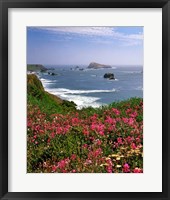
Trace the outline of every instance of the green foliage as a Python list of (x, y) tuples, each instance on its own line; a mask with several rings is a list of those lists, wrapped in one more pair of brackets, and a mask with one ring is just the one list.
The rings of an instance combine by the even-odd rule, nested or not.
[[(80, 111), (77, 111), (81, 114), (82, 113), (86, 115), (90, 116), (96, 113), (96, 114), (103, 115), (103, 112), (108, 109), (114, 108), (119, 109), (121, 109), (121, 112), (124, 112), (129, 106), (129, 108), (132, 107), (139, 106), (140, 102), (141, 102), (142, 98), (138, 98), (134, 97), (135, 98), (126, 99), (128, 100), (114, 102), (108, 105), (102, 106), (98, 108), (89, 107), (81, 109)], [(141, 116), (140, 115), (139, 120), (143, 120), (143, 116)]]
[(41, 82), (39, 80), (36, 75), (32, 74), (28, 75), (27, 76), (27, 94), (30, 95), (31, 95), (37, 98), (42, 98), (44, 91), (44, 89)]
[(50, 115), (56, 113), (62, 113), (62, 107), (53, 100), (50, 98), (44, 93), (43, 94), (41, 97), (41, 99), (33, 96), (31, 95), (27, 95), (27, 104), (31, 106), (38, 106), (42, 112), (43, 112)]

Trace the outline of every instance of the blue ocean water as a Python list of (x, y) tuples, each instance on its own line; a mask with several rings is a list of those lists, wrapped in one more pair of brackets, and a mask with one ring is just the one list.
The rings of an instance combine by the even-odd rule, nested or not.
[[(89, 107), (87, 106), (97, 107), (108, 104), (113, 102), (127, 99), (133, 97), (143, 97), (143, 66), (113, 66), (112, 68), (102, 69), (87, 69), (87, 66), (80, 66), (76, 68), (76, 65), (64, 66), (54, 66), (44, 66), (48, 68), (54, 68), (48, 71), (58, 74), (53, 76), (46, 73), (39, 73), (39, 79), (41, 80), (45, 90), (66, 100), (73, 101), (77, 104), (77, 108), (81, 109), (83, 107)], [(115, 77), (115, 80), (111, 80), (105, 79), (103, 77), (105, 73), (114, 73)]]

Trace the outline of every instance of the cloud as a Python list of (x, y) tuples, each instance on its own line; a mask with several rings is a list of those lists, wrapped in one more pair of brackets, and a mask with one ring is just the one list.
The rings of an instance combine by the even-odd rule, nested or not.
[(143, 33), (139, 32), (138, 34), (127, 34), (123, 32), (120, 32), (118, 28), (116, 27), (99, 27), (73, 26), (60, 26), (58, 27), (28, 27), (30, 28), (28, 29), (45, 31), (52, 34), (61, 34), (67, 36), (67, 39), (72, 39), (73, 36), (86, 37), (92, 38), (93, 40), (94, 41), (92, 42), (109, 44), (109, 42), (104, 42), (104, 41), (106, 38), (110, 40), (119, 40), (121, 41), (123, 45), (131, 46), (140, 45), (143, 41)]
[(35, 29), (40, 30), (47, 31), (52, 33), (56, 33), (71, 34), (85, 35), (90, 36), (112, 36), (114, 31), (114, 28), (108, 27), (87, 27), (83, 26), (82, 27), (74, 26), (69, 26), (65, 27), (59, 26), (61, 27), (29, 27), (31, 28), (37, 30)]
[(140, 40), (134, 40), (128, 39), (130, 40), (124, 40), (126, 41), (122, 42), (121, 46), (138, 46), (143, 44), (144, 43)]

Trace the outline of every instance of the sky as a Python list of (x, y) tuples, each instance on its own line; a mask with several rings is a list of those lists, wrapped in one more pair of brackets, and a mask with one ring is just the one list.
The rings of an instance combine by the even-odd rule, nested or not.
[(116, 65), (143, 65), (143, 41), (144, 37), (143, 32), (143, 27), (124, 27), (126, 26), (118, 27), (106, 27), (102, 26), (96, 27), (91, 26), (89, 27), (84, 26), (80, 27), (65, 26), (55, 27), (27, 27), (27, 64), (33, 64), (56, 65), (87, 65), (91, 62), (96, 62), (101, 64)]

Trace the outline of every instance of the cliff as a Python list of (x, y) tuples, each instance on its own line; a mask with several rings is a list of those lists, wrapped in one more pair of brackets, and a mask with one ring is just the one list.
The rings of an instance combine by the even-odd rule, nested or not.
[(36, 72), (41, 71), (42, 72), (47, 70), (48, 69), (43, 66), (44, 65), (36, 64), (28, 64), (27, 67), (27, 71), (31, 71)]
[(75, 103), (71, 101), (71, 102), (64, 100), (56, 96), (45, 91), (41, 82), (35, 74), (28, 74), (27, 77), (27, 91), (28, 105), (38, 105), (44, 109), (49, 109), (56, 108), (60, 110), (65, 110), (70, 109), (72, 110), (76, 109), (76, 105)]

